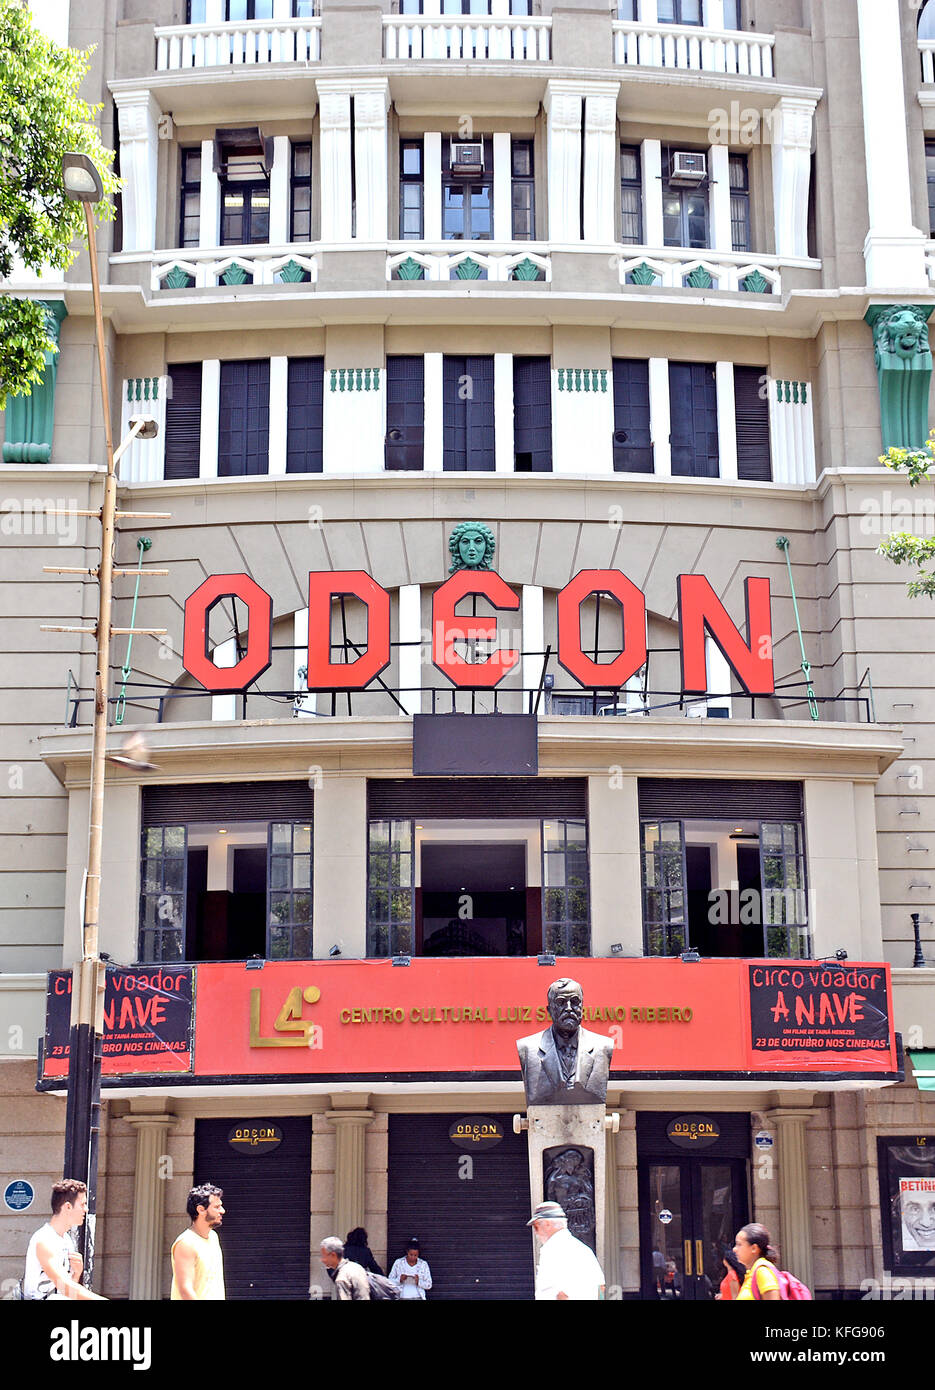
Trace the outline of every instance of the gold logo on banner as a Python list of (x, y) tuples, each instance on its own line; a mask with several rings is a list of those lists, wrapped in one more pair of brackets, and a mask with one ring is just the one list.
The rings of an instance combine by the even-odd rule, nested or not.
[(290, 990), (275, 1020), (274, 1029), (277, 1033), (290, 1035), (264, 1037), (260, 1035), (261, 990), (257, 987), (250, 991), (250, 1046), (259, 1048), (274, 1047), (314, 1047), (320, 1031), (313, 1022), (302, 1018), (303, 1003), (314, 1004), (321, 998), (321, 990), (314, 986), (301, 987), (297, 986)]

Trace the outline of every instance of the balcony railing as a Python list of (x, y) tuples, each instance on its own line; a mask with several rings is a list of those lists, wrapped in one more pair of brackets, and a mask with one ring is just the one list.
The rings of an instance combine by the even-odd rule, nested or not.
[(922, 81), (926, 83), (935, 83), (935, 40), (919, 40), (918, 45), (920, 54), (922, 71)]
[(775, 256), (754, 256), (749, 253), (731, 253), (668, 248), (661, 250), (627, 248), (627, 254), (618, 257), (618, 270), (621, 286), (640, 285), (654, 285), (660, 288), (694, 288), (776, 294), (781, 294), (781, 260)]
[(320, 61), (321, 19), (314, 18), (255, 21), (217, 24), (183, 25), (156, 28), (156, 71), (172, 71), (223, 66), (251, 66), (284, 63), (304, 63)]
[(388, 60), (503, 60), (517, 62), (548, 62), (551, 57), (551, 19), (526, 17), (430, 16), (415, 15), (385, 16), (383, 18), (384, 58)]
[(391, 245), (386, 264), (386, 280), (467, 281), (484, 279), (497, 282), (518, 281), (551, 281), (551, 265), (548, 253), (525, 246), (508, 252), (491, 249), (489, 243), (456, 243), (456, 250), (449, 241), (444, 248), (418, 243), (396, 243)]
[(613, 21), (614, 60), (617, 64), (768, 78), (773, 78), (773, 36), (739, 31), (723, 31), (658, 23)]
[(303, 243), (301, 247), (260, 247), (256, 245), (207, 249), (193, 248), (159, 251), (132, 259), (152, 259), (152, 275), (151, 286), (153, 290), (234, 286), (247, 283), (267, 285), (282, 283), (316, 282), (318, 275), (318, 256), (308, 254), (308, 243)]

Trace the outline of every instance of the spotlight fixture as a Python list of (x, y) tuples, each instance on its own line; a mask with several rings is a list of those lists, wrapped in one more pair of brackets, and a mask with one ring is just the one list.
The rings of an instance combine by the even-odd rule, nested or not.
[(245, 962), (245, 969), (250, 970), (262, 970), (266, 963), (265, 959), (255, 954)]
[(737, 828), (729, 834), (729, 839), (736, 841), (759, 841), (759, 836), (758, 832), (752, 831), (745, 831), (741, 828)]
[(537, 963), (539, 966), (554, 967), (556, 963), (556, 959), (554, 954), (549, 952), (545, 952), (537, 955)]
[(621, 955), (623, 952), (623, 944), (618, 942), (619, 943), (612, 943), (610, 947), (611, 954), (616, 955)]
[(680, 954), (680, 960), (684, 963), (699, 963), (701, 960), (701, 956), (695, 948), (689, 947)]
[(408, 955), (399, 955), (392, 957), (392, 966), (408, 967), (411, 962), (411, 957)]
[(341, 948), (337, 943), (331, 946), (328, 956), (332, 958), (342, 956)]

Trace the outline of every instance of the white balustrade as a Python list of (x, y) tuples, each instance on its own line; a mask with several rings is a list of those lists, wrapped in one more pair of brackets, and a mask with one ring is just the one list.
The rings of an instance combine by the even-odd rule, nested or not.
[(229, 247), (209, 249), (191, 248), (155, 252), (152, 257), (152, 290), (199, 288), (249, 283), (267, 285), (286, 283), (316, 283), (318, 276), (318, 257), (296, 247), (260, 247), (252, 245), (243, 248)]
[(781, 291), (781, 260), (775, 256), (751, 257), (749, 253), (702, 252), (669, 248), (659, 250), (627, 248), (627, 253), (617, 257), (620, 286), (654, 285), (658, 288), (708, 288), (724, 291), (746, 291), (779, 295)]
[(157, 71), (172, 71), (222, 66), (251, 66), (282, 63), (306, 63), (319, 61), (321, 48), (321, 19), (248, 21), (236, 23), (167, 26), (155, 28)]
[(393, 243), (390, 248), (386, 265), (386, 280), (401, 280), (459, 281), (469, 285), (474, 280), (485, 279), (492, 282), (551, 281), (551, 267), (549, 255), (527, 248), (507, 252), (490, 250), (481, 251), (477, 243), (459, 243), (457, 250), (435, 248), (422, 243)]
[(922, 71), (922, 80), (926, 83), (935, 83), (935, 40), (919, 40), (918, 45), (921, 59)]
[(774, 36), (740, 31), (725, 31), (657, 23), (613, 21), (614, 62), (623, 65), (658, 67), (764, 78), (772, 78)]
[(551, 59), (551, 18), (470, 16), (383, 15), (384, 57), (389, 60), (493, 60), (547, 62)]

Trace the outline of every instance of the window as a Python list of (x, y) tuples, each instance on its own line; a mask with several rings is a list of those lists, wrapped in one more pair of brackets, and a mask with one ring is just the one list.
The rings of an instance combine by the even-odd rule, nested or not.
[(467, 176), (452, 170), (452, 148), (461, 143), (455, 138), (442, 138), (442, 234), (444, 239), (475, 240), (493, 238), (493, 137), (486, 136), (473, 143), (481, 144), (483, 169)]
[(238, 22), (273, 18), (274, 0), (226, 0), (226, 22)]
[(419, 139), (400, 140), (400, 240), (421, 240), (424, 236), (424, 206), (423, 141)]
[(557, 954), (582, 956), (590, 954), (588, 845), (586, 821), (562, 818), (542, 822), (542, 874), (543, 890), (542, 925), (544, 950)]
[(548, 357), (524, 357), (514, 356), (513, 361), (514, 444), (514, 467), (516, 472), (543, 472), (552, 470), (551, 407), (551, 363)]
[(697, 249), (708, 248), (708, 183), (706, 178), (700, 185), (672, 182), (674, 154), (678, 152), (675, 147), (665, 146), (662, 153), (663, 175), (663, 225), (665, 245)]
[(513, 139), (511, 143), (512, 177), (512, 239), (517, 240), (535, 240), (535, 227), (534, 148), (533, 140)]
[(718, 427), (715, 370), (713, 364), (681, 363), (669, 361), (671, 469), (674, 476), (719, 477)]
[[(926, 168), (929, 212), (929, 237), (935, 237), (935, 141), (927, 141), (925, 145)], [(935, 20), (935, 11), (933, 11), (933, 20)]]
[(369, 825), (368, 884), (368, 936), (367, 951), (369, 956), (408, 955), (413, 949), (414, 892), (413, 887), (413, 821), (409, 819), (371, 819)]
[(702, 10), (702, 0), (658, 0), (658, 22), (684, 25), (701, 25), (703, 21)]
[(614, 415), (613, 458), (614, 471), (652, 473), (654, 469), (654, 457), (651, 436), (649, 393), (649, 365), (647, 360), (614, 359), (613, 366)]
[(221, 245), (268, 244), (270, 203), (269, 169), (273, 143), (264, 139), (258, 129), (218, 131), (215, 141), (215, 155), (221, 190)]
[(750, 223), (750, 202), (748, 160), (745, 155), (730, 154), (728, 160), (730, 195), (732, 249), (736, 252), (749, 252), (751, 248)]
[(323, 391), (324, 377), (323, 358), (290, 358), (288, 364), (287, 409), (287, 450), (286, 473), (321, 473), (323, 468)]
[(139, 959), (146, 962), (244, 960), (255, 954), (268, 959), (309, 959), (312, 954), (312, 793), (304, 782), (258, 782), (189, 786), (169, 786), (147, 789), (143, 796)]
[[(488, 15), (491, 11), (490, 0), (441, 0), (441, 14), (462, 15)], [(510, 0), (509, 14), (519, 16), (533, 14), (532, 0)], [(423, 14), (423, 0), (399, 0), (399, 14)]]
[(389, 470), (421, 470), (424, 465), (424, 358), (420, 356), (387, 356), (386, 361), (386, 420), (385, 467)]
[(269, 466), (269, 359), (221, 363), (218, 435), (218, 476), (241, 476), (267, 474)]
[(767, 395), (768, 376), (765, 368), (734, 366), (734, 387), (738, 478), (747, 481), (771, 481), (769, 410)]
[(617, 7), (617, 18), (619, 21), (634, 22), (638, 20), (639, 0), (618, 0)]
[(202, 385), (202, 363), (190, 364), (176, 364), (167, 366), (168, 383), (165, 423), (164, 476), (168, 480), (199, 477)]
[(919, 40), (935, 40), (935, 5), (929, 0), (927, 1), (919, 18), (917, 31)]
[(494, 382), (493, 357), (447, 357), (443, 358), (443, 470), (448, 471), (495, 471), (494, 419)]
[(723, 0), (724, 8), (724, 30), (738, 30), (741, 28), (740, 19), (740, 0)]
[(675, 955), (692, 946), (703, 956), (807, 958), (809, 951), (801, 784), (690, 780), (640, 779), (639, 790), (645, 951), (647, 955)]
[(297, 143), (293, 142), (291, 146), (291, 186), (290, 241), (311, 241), (311, 192), (312, 148), (310, 143)]
[(642, 223), (642, 193), (640, 151), (638, 146), (621, 145), (620, 150), (621, 188), (621, 234), (620, 239), (623, 244), (641, 245), (643, 240)]
[(200, 221), (201, 148), (197, 147), (192, 149), (181, 149), (180, 222), (179, 247), (195, 247), (199, 246)]

